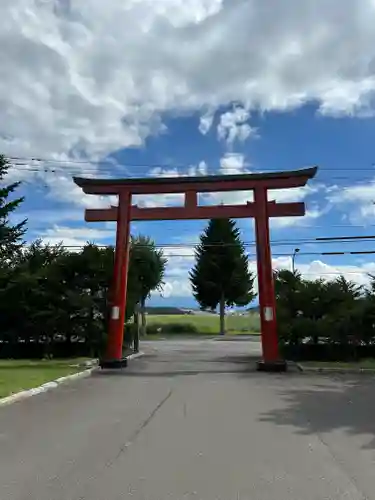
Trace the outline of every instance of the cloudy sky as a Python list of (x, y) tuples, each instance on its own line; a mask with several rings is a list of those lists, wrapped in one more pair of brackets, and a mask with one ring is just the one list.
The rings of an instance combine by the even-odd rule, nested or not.
[[(111, 201), (82, 195), (72, 182), (72, 175), (111, 177), (125, 176), (226, 174), (293, 169), (319, 164), (319, 176), (304, 189), (271, 193), (270, 199), (306, 201), (307, 215), (303, 218), (272, 221), (274, 267), (290, 267), (293, 249), (300, 248), (295, 265), (306, 277), (332, 278), (341, 273), (360, 283), (366, 283), (368, 272), (375, 272), (375, 255), (352, 255), (348, 252), (375, 250), (375, 241), (317, 243), (316, 237), (375, 235), (375, 152), (373, 148), (375, 127), (375, 0), (137, 0), (1, 0), (0, 65), (0, 151), (12, 159), (14, 165), (9, 178), (22, 180), (26, 201), (17, 217), (29, 216), (29, 241), (37, 237), (75, 247), (89, 240), (103, 245), (114, 242), (114, 225), (83, 223), (83, 208), (105, 206)], [(170, 257), (163, 302), (191, 305), (188, 272), (192, 264), (192, 250), (205, 221), (134, 223), (131, 232), (151, 235)], [(254, 230), (251, 220), (239, 222), (254, 270)], [(240, 203), (251, 199), (251, 193), (234, 193), (211, 197), (206, 203)], [(181, 204), (180, 196), (157, 196), (136, 200), (148, 206)], [(321, 253), (343, 251), (344, 255), (326, 256)], [(154, 305), (163, 299), (154, 297)]]

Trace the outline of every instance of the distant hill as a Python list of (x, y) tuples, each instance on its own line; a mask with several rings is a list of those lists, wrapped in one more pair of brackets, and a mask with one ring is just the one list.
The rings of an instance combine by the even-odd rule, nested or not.
[(248, 312), (253, 313), (259, 313), (260, 309), (259, 305), (254, 306), (250, 307), (247, 310)]
[(207, 310), (209, 311), (203, 311), (197, 308), (173, 307), (175, 306), (163, 306), (165, 307), (159, 306), (161, 307), (146, 307), (146, 313), (149, 315), (216, 315), (218, 312)]
[(164, 307), (146, 307), (146, 313), (149, 315), (177, 315), (188, 314), (187, 309), (176, 307), (170, 306), (166, 306)]
[[(198, 316), (205, 315), (203, 316), (211, 315), (215, 316), (218, 315), (218, 311), (203, 310), (203, 311), (197, 308), (190, 308), (170, 306), (161, 306), (159, 307), (146, 307), (146, 314), (151, 315), (194, 315)], [(259, 306), (254, 306), (247, 309), (247, 312), (254, 313), (259, 313)], [(228, 310), (226, 314), (235, 314), (241, 312), (234, 310)], [(242, 308), (242, 314), (244, 311)]]

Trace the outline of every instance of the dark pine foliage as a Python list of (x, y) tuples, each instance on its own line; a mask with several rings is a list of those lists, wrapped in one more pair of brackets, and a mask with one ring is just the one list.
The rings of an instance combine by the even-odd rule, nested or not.
[(22, 239), (26, 230), (26, 220), (15, 224), (11, 223), (10, 218), (11, 214), (21, 205), (25, 198), (21, 197), (12, 199), (9, 199), (20, 185), (20, 182), (15, 182), (8, 184), (5, 183), (6, 179), (6, 174), (8, 173), (10, 166), (4, 155), (0, 155), (0, 267), (4, 265), (22, 246)]
[(229, 219), (211, 219), (201, 238), (195, 253), (196, 263), (190, 274), (190, 278), (194, 297), (203, 309), (216, 309), (219, 305), (221, 321), (220, 332), (225, 333), (224, 317), (225, 313), (225, 306), (245, 306), (254, 299), (255, 295), (253, 289), (254, 278), (248, 267), (248, 258), (243, 244), (240, 237), (240, 233), (234, 221)]

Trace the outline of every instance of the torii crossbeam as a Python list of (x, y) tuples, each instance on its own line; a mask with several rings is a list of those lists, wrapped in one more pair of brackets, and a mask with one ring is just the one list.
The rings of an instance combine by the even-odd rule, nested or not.
[[(106, 356), (101, 362), (102, 367), (119, 367), (124, 365), (122, 354), (129, 256), (129, 230), (131, 220), (173, 220), (227, 218), (254, 218), (256, 231), (257, 262), (260, 312), (261, 322), (262, 360), (258, 365), (261, 370), (286, 370), (286, 364), (279, 354), (269, 228), (269, 217), (304, 216), (306, 207), (303, 202), (289, 203), (278, 203), (268, 200), (268, 189), (286, 189), (304, 186), (308, 181), (316, 175), (317, 167), (302, 170), (238, 175), (189, 177), (166, 177), (133, 179), (99, 179), (74, 177), (74, 182), (87, 194), (118, 196), (118, 206), (101, 209), (86, 209), (85, 220), (89, 222), (110, 221), (117, 221), (114, 273), (110, 296), (111, 306)], [(254, 201), (241, 205), (198, 206), (198, 193), (221, 192), (226, 191), (254, 191)], [(184, 207), (175, 207), (141, 208), (132, 204), (132, 195), (161, 194), (182, 193), (185, 197)]]

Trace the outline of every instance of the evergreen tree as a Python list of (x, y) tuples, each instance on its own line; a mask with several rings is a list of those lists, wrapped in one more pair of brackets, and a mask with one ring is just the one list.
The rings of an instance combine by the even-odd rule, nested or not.
[(12, 225), (9, 218), (12, 212), (14, 212), (24, 200), (23, 197), (15, 199), (9, 201), (9, 198), (19, 186), (21, 182), (15, 182), (5, 186), (4, 178), (8, 171), (10, 166), (5, 157), (0, 154), (0, 267), (9, 262), (12, 257), (21, 247), (23, 243), (22, 238), (26, 230), (26, 220), (14, 225)]
[(254, 277), (248, 268), (248, 260), (243, 243), (240, 238), (240, 233), (234, 221), (227, 219), (211, 219), (200, 239), (200, 243), (195, 250), (196, 263), (190, 274), (190, 278), (194, 296), (201, 308), (215, 310), (219, 304), (220, 316), (220, 333), (225, 334), (225, 306), (245, 306), (255, 298), (253, 287)]

